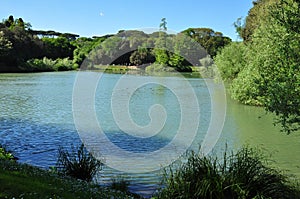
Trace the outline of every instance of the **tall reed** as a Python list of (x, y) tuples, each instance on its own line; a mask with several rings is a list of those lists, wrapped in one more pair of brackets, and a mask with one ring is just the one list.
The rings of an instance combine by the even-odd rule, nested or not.
[(300, 198), (299, 193), (299, 189), (289, 181), (288, 177), (278, 170), (268, 166), (269, 161), (265, 157), (259, 150), (247, 147), (244, 147), (236, 152), (229, 155), (226, 150), (224, 153), (222, 159), (211, 156), (202, 156), (192, 151), (187, 153), (186, 158), (188, 160), (180, 162), (174, 169), (174, 165), (165, 170), (164, 181), (165, 188), (162, 189), (158, 195), (158, 198), (191, 199), (201, 198), (218, 199), (227, 199), (270, 198)]

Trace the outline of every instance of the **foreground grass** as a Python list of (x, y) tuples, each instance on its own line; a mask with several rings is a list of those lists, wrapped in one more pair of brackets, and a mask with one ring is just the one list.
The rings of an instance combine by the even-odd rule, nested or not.
[(105, 188), (100, 187), (97, 185), (93, 184), (67, 177), (61, 177), (57, 175), (52, 173), (29, 165), (16, 163), (15, 161), (3, 160), (0, 159), (0, 198), (28, 198), (32, 199), (37, 198), (41, 199), (42, 198), (134, 198), (121, 192)]
[(247, 147), (241, 149), (236, 153), (232, 153), (228, 156), (225, 151), (222, 159), (211, 156), (202, 156), (193, 152), (187, 154), (186, 161), (184, 161), (178, 165), (177, 169), (174, 169), (174, 166), (169, 168), (166, 172), (164, 180), (165, 188), (161, 190), (157, 198), (164, 199), (196, 199), (200, 198), (207, 199), (274, 199), (285, 199), (300, 198), (300, 194), (298, 182), (295, 182), (279, 170), (269, 166), (270, 163), (262, 153), (263, 152)]

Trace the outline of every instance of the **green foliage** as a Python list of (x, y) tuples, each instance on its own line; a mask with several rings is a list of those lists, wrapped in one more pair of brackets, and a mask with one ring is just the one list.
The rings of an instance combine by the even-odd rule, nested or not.
[(155, 63), (153, 64), (152, 64), (146, 67), (146, 73), (150, 73), (151, 75), (151, 73), (162, 72), (173, 72), (177, 71), (173, 68), (172, 67), (160, 64)]
[(259, 91), (258, 86), (259, 88), (259, 84), (255, 79), (255, 78), (259, 78), (258, 70), (249, 66), (246, 66), (237, 76), (237, 78), (233, 79), (232, 83), (230, 86), (230, 90), (232, 98), (244, 104), (249, 105), (262, 105), (262, 97)]
[[(199, 65), (199, 59), (203, 58), (206, 54), (204, 49), (199, 50), (196, 42), (200, 42), (213, 56), (218, 49), (230, 42), (230, 39), (225, 37), (219, 32), (215, 32), (211, 29), (199, 28), (190, 30), (198, 30), (191, 36), (189, 28), (186, 32), (190, 37), (186, 37), (186, 34), (179, 34), (175, 35), (167, 33), (167, 23), (165, 18), (161, 19), (160, 31), (149, 34), (137, 30), (121, 31), (115, 35), (106, 35), (102, 37), (85, 38), (75, 34), (67, 33), (62, 33), (51, 30), (44, 31), (30, 29), (30, 24), (25, 22), (20, 18), (15, 20), (13, 16), (10, 16), (0, 24), (0, 71), (4, 72), (45, 71), (49, 71), (68, 70), (72, 68), (66, 63), (65, 58), (71, 59), (76, 69), (83, 64), (82, 68), (91, 68), (95, 65), (147, 65), (155, 62), (159, 65), (162, 65), (174, 67), (176, 71), (191, 71), (190, 65)], [(40, 61), (44, 57), (53, 60), (53, 64), (58, 66), (50, 66), (49, 60)], [(190, 36), (194, 39), (195, 43), (191, 45)], [(189, 60), (185, 60), (188, 56)], [(83, 60), (87, 60), (85, 64)]]
[(73, 70), (77, 68), (73, 63), (73, 61), (68, 58), (59, 58), (55, 60), (54, 69), (56, 71), (64, 71)]
[(77, 65), (77, 66), (81, 65), (83, 61), (88, 55), (88, 54), (102, 42), (106, 39), (105, 37), (90, 39), (92, 38), (81, 37), (76, 40), (72, 42), (72, 45), (76, 46), (76, 48), (73, 52), (73, 63)]
[[(73, 51), (76, 47), (72, 45), (72, 38), (77, 36), (69, 33), (57, 33), (53, 31), (45, 31), (50, 33), (51, 32), (56, 33), (58, 37), (44, 37), (41, 39), (37, 36), (41, 31), (35, 31), (30, 29), (30, 24), (23, 21), (23, 19), (19, 18), (15, 20), (13, 16), (9, 16), (9, 18), (0, 23), (0, 72), (24, 72), (24, 68), (27, 71), (36, 71), (36, 70), (36, 68), (29, 68), (30, 64), (26, 66), (26, 61), (33, 59), (40, 59), (44, 57), (47, 57), (51, 59), (63, 59), (68, 57), (72, 59)], [(38, 71), (47, 71), (51, 70), (47, 66), (43, 66), (35, 60), (35, 65), (33, 62), (29, 62), (36, 66), (40, 64), (41, 70), (37, 70)]]
[(155, 54), (156, 62), (157, 63), (160, 65), (165, 65), (167, 66), (169, 62), (169, 54), (167, 50), (163, 49), (156, 49), (154, 50)]
[(217, 55), (214, 59), (214, 61), (218, 68), (221, 76), (224, 80), (232, 80), (236, 78), (237, 78), (238, 74), (243, 70), (246, 64), (245, 56), (246, 52), (246, 46), (242, 43), (236, 42), (232, 42), (232, 43), (224, 47)]
[(299, 70), (300, 56), (300, 30), (298, 26), (300, 14), (299, 8), (300, 6), (300, 2), (289, 0), (282, 3), (271, 7), (271, 15), (268, 20), (262, 24), (260, 28), (255, 32), (252, 45), (254, 50), (249, 52), (256, 55), (250, 60), (249, 65), (256, 67), (261, 77), (255, 79), (259, 84), (259, 90), (261, 95), (263, 95), (263, 105), (266, 109), (268, 111), (275, 113), (277, 117), (277, 122), (281, 124), (285, 132), (289, 133), (300, 129), (300, 94), (299, 90), (300, 86), (300, 74)]
[(300, 130), (300, 74), (299, 70), (300, 56), (300, 19), (300, 2), (295, 0), (286, 0), (282, 1), (268, 0), (262, 0), (256, 2), (250, 11), (246, 21), (245, 31), (248, 31), (244, 44), (232, 44), (224, 49), (218, 55), (215, 60), (221, 72), (222, 78), (232, 80), (231, 91), (233, 98), (245, 104), (258, 105), (262, 105), (267, 111), (276, 114), (275, 124), (280, 124), (284, 132), (289, 133)]
[(72, 44), (67, 38), (63, 36), (58, 36), (60, 37), (54, 38), (46, 37), (42, 38), (42, 40), (45, 46), (45, 56), (48, 58), (55, 59), (60, 58), (64, 58), (68, 57), (72, 58), (73, 56), (73, 52), (75, 48)]
[(120, 191), (124, 193), (129, 193), (129, 188), (130, 182), (125, 179), (122, 177), (119, 176), (114, 178), (113, 177), (112, 182), (110, 186), (111, 189)]
[(150, 63), (155, 61), (155, 58), (150, 50), (151, 49), (143, 48), (138, 48), (138, 50), (133, 52), (130, 56), (130, 63), (137, 66), (141, 65), (145, 63)]
[(244, 29), (245, 29), (245, 22), (244, 24), (242, 20), (244, 19), (241, 17), (237, 19), (234, 23), (235, 24), (233, 24), (236, 30), (236, 32), (240, 38), (242, 38)]
[(168, 64), (173, 67), (177, 68), (179, 70), (181, 69), (183, 65), (184, 59), (183, 57), (177, 54), (173, 53), (169, 56), (169, 59)]
[(96, 173), (96, 172), (100, 170), (102, 165), (102, 162), (94, 157), (94, 156), (85, 150), (83, 143), (81, 146), (76, 148), (72, 145), (71, 152), (69, 152), (61, 147), (60, 149), (59, 147), (59, 154), (57, 162), (57, 168), (59, 172), (72, 177), (75, 178), (87, 181), (91, 181)]
[(167, 25), (166, 27), (167, 23), (166, 18), (162, 18), (161, 21), (160, 26), (159, 26), (161, 30), (166, 31), (167, 31)]
[(167, 170), (164, 179), (164, 183), (166, 187), (162, 189), (157, 198), (187, 198), (185, 199), (201, 198), (219, 199), (228, 198), (297, 198), (297, 194), (299, 194), (299, 190), (296, 189), (293, 184), (289, 183), (288, 178), (279, 171), (268, 166), (268, 162), (261, 153), (262, 152), (246, 147), (244, 147), (236, 153), (228, 156), (225, 150), (222, 160), (211, 156), (202, 156), (193, 152), (187, 153), (187, 160), (179, 164), (177, 169), (175, 170), (171, 167)]
[(26, 62), (20, 69), (24, 71), (39, 71), (43, 72), (48, 71), (63, 71), (72, 70), (76, 69), (76, 66), (74, 65), (72, 60), (69, 60), (69, 58), (62, 58), (64, 59), (59, 58), (55, 60), (49, 59), (45, 57), (42, 59), (31, 59)]
[[(11, 67), (6, 70), (15, 71), (17, 71), (19, 65), (25, 62), (25, 61), (34, 57), (40, 57), (43, 53), (43, 47), (41, 42), (38, 38), (28, 34), (27, 30), (19, 26), (15, 26), (14, 28), (9, 28), (0, 24), (0, 32), (3, 32), (4, 37), (4, 41), (6, 44), (6, 50), (1, 53), (0, 60), (0, 64)], [(0, 70), (1, 72), (1, 67)]]
[(25, 30), (25, 29), (29, 29), (31, 27), (30, 23), (25, 23), (22, 18), (19, 18), (15, 20), (13, 16), (11, 14), (8, 19), (4, 20), (3, 24), (8, 28), (10, 29), (14, 29), (14, 28), (18, 27)]
[(209, 28), (189, 28), (183, 31), (182, 32), (182, 33), (190, 37), (200, 44), (207, 52), (212, 58), (214, 58), (218, 51), (225, 46), (230, 43), (231, 43), (231, 39), (228, 37), (223, 36), (223, 34), (219, 32), (213, 32), (215, 31)]
[(12, 153), (10, 152), (4, 147), (0, 145), (0, 161), (1, 159), (4, 160), (2, 159), (7, 160), (14, 160), (16, 159)]
[(274, 3), (279, 2), (279, 0), (257, 0), (253, 2), (253, 4), (254, 6), (249, 10), (248, 15), (246, 18), (246, 22), (241, 31), (241, 36), (245, 42), (248, 42), (252, 40), (253, 35), (256, 30), (267, 17), (268, 17), (269, 13), (269, 6)]

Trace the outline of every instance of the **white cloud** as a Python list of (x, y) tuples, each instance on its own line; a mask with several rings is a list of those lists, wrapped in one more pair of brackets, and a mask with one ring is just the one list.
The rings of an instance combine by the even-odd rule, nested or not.
[(100, 16), (104, 16), (104, 13), (102, 12), (100, 12)]

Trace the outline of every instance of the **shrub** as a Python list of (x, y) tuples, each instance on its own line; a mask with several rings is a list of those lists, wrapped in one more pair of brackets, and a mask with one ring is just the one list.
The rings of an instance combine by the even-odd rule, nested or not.
[(177, 71), (172, 67), (161, 64), (155, 63), (153, 64), (152, 64), (146, 67), (146, 71), (147, 73), (160, 72), (173, 72)]
[(111, 189), (117, 190), (125, 193), (129, 193), (129, 191), (128, 187), (130, 183), (128, 183), (130, 182), (121, 177), (117, 177), (112, 179), (112, 184), (110, 186)]
[(83, 143), (82, 145), (76, 148), (73, 146), (71, 147), (71, 151), (70, 153), (66, 150), (60, 146), (59, 151), (57, 165), (57, 171), (63, 174), (79, 179), (87, 181), (91, 181), (96, 173), (97, 171), (101, 170), (102, 165), (101, 161), (97, 159), (85, 149)]
[(76, 67), (74, 65), (72, 60), (69, 60), (69, 58), (62, 58), (64, 59), (59, 58), (55, 60), (55, 64), (53, 66), (54, 70), (57, 71), (66, 71), (76, 69)]
[(22, 70), (27, 71), (62, 71), (73, 70), (77, 68), (73, 61), (68, 58), (59, 58), (55, 60), (53, 60), (45, 57), (42, 59), (31, 59), (26, 62), (21, 68)]
[(232, 80), (236, 78), (237, 78), (238, 74), (243, 70), (246, 64), (245, 54), (247, 53), (246, 47), (243, 43), (233, 42), (232, 43), (223, 48), (217, 55), (214, 60), (214, 61), (218, 68), (222, 78), (225, 80)]
[(199, 155), (194, 152), (189, 152), (187, 155), (187, 161), (183, 163), (180, 163), (178, 169), (174, 171), (174, 168), (169, 168), (166, 172), (164, 179), (165, 188), (158, 194), (158, 198), (187, 198), (191, 199), (196, 198), (215, 198), (213, 199), (234, 198), (296, 198), (298, 191), (292, 184), (288, 182), (288, 178), (279, 171), (264, 165), (269, 162), (263, 157), (259, 151), (246, 147), (244, 147), (236, 153), (229, 156), (224, 151), (223, 161), (221, 162), (218, 158), (210, 156), (208, 157)]
[(16, 160), (17, 158), (9, 151), (4, 147), (1, 145), (0, 146), (0, 159), (9, 160)]
[(262, 98), (261, 94), (259, 90), (259, 82), (257, 81), (259, 78), (259, 74), (257, 70), (256, 69), (249, 66), (246, 66), (238, 75), (232, 82), (230, 86), (231, 97), (236, 100), (237, 100), (242, 103), (248, 105), (258, 105), (258, 106), (262, 105)]

